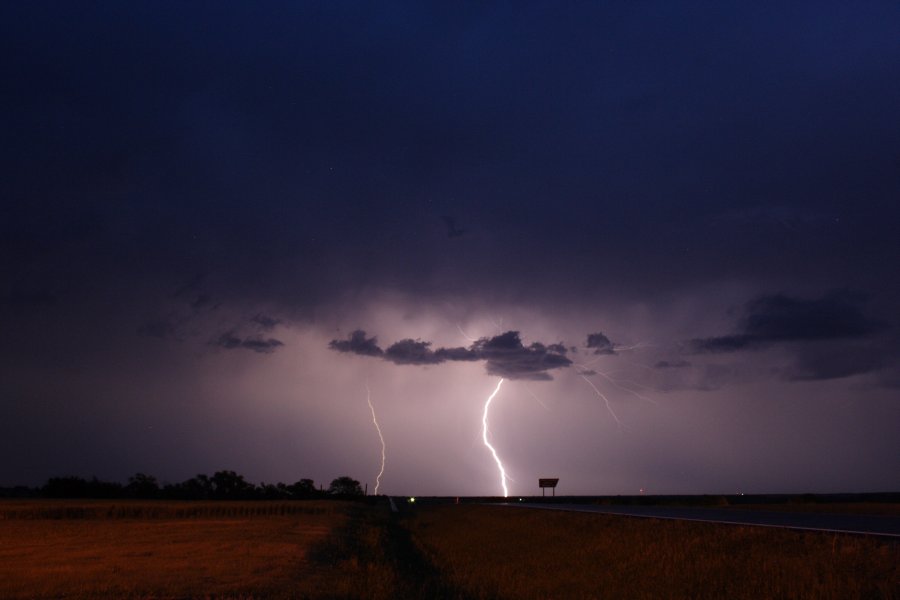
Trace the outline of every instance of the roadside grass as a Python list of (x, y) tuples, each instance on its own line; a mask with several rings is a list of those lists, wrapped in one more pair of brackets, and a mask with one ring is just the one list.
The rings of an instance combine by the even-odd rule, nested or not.
[(900, 542), (860, 536), (796, 532), (776, 529), (694, 523), (480, 505), (405, 506), (406, 514), (392, 515), (382, 498), (377, 504), (329, 501), (270, 502), (36, 501), (0, 501), (0, 599), (184, 598), (259, 599), (426, 599), (731, 598), (900, 598)]
[(11, 519), (176, 519), (205, 518), (239, 518), (281, 516), (341, 514), (344, 510), (344, 503), (325, 501), (189, 501), (103, 500), (75, 500), (29, 499), (25, 500), (0, 500), (0, 521)]
[(798, 532), (776, 529), (629, 518), (618, 516), (483, 506), (423, 506), (408, 520), (414, 542), (433, 564), (438, 565), (447, 585), (460, 590), (464, 597), (485, 599), (668, 598), (790, 598), (805, 599), (900, 598), (900, 545), (895, 541), (856, 536)]
[(242, 598), (391, 598), (395, 583), (394, 571), (379, 564), (375, 548), (383, 543), (387, 508), (340, 502), (221, 502), (33, 501), (0, 505), (0, 598)]

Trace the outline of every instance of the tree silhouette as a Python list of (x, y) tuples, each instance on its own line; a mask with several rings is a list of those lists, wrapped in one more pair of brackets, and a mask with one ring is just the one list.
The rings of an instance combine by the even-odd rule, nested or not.
[(125, 487), (125, 492), (127, 496), (137, 498), (154, 498), (158, 497), (160, 490), (158, 480), (154, 477), (140, 472), (129, 478), (128, 483)]
[(208, 499), (212, 497), (213, 491), (213, 486), (211, 481), (207, 475), (203, 474), (198, 475), (179, 484), (167, 488), (168, 495), (175, 498), (188, 499)]
[(321, 495), (319, 491), (316, 488), (313, 480), (304, 478), (286, 488), (294, 498), (314, 498)]
[(329, 495), (344, 497), (361, 496), (363, 495), (363, 491), (358, 481), (348, 476), (342, 476), (333, 480), (330, 485), (328, 491)]
[(127, 498), (185, 500), (267, 500), (310, 499), (327, 497), (336, 498), (347, 498), (365, 496), (358, 481), (346, 476), (333, 480), (327, 492), (317, 488), (313, 480), (304, 478), (290, 485), (279, 482), (274, 484), (262, 483), (256, 485), (245, 480), (244, 476), (230, 470), (221, 470), (210, 476), (201, 473), (180, 483), (168, 483), (161, 485), (155, 476), (139, 472), (128, 478), (127, 484), (102, 481), (95, 477), (88, 479), (76, 476), (52, 477), (42, 487), (34, 489), (22, 486), (15, 488), (0, 487), (0, 497), (21, 497), (40, 496), (54, 498)]
[(227, 470), (215, 472), (211, 479), (213, 490), (213, 496), (218, 499), (245, 499), (251, 497), (254, 491), (254, 486), (246, 481), (243, 476), (238, 474), (234, 471)]
[(41, 490), (43, 496), (54, 498), (114, 498), (121, 497), (122, 491), (122, 485), (118, 483), (100, 481), (95, 477), (89, 480), (74, 476), (50, 478)]

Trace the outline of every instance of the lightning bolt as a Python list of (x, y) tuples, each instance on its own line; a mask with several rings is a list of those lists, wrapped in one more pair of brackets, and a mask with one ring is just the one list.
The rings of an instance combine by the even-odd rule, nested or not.
[(620, 428), (622, 427), (622, 424), (613, 410), (610, 403), (608, 399), (585, 375), (579, 374), (579, 375), (587, 383), (604, 402), (606, 407), (608, 411), (615, 421)]
[(478, 340), (477, 339), (470, 336), (463, 330), (459, 324), (456, 325), (456, 326), (461, 335), (465, 338), (470, 342), (474, 342)]
[(548, 411), (552, 410), (531, 390), (531, 389), (526, 386), (525, 388), (528, 393), (533, 397), (536, 402), (546, 410)]
[(484, 406), (484, 410), (482, 420), (483, 429), (482, 430), (482, 436), (484, 444), (491, 453), (500, 473), (500, 481), (504, 497), (508, 497), (508, 491), (506, 483), (507, 477), (504, 467), (496, 451), (488, 440), (488, 413), (490, 404), (501, 388), (504, 379), (501, 378), (492, 394), (488, 398)]
[(377, 497), (380, 485), (380, 480), (384, 472), (385, 467), (386, 447), (384, 439), (378, 422), (376, 416), (374, 407), (371, 401), (371, 395), (368, 380), (366, 383), (367, 401), (372, 416), (372, 420), (378, 434), (381, 444), (381, 464), (379, 473), (376, 477), (375, 494)]
[(612, 378), (609, 374), (598, 371), (595, 372), (620, 390), (627, 392), (642, 400), (658, 405), (658, 402), (620, 384), (622, 383), (627, 383), (639, 387), (645, 388), (647, 387), (629, 380), (617, 379)]

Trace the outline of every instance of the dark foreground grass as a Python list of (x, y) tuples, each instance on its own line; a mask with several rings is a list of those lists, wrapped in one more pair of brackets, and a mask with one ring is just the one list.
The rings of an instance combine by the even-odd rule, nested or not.
[(438, 565), (446, 583), (471, 598), (562, 599), (589, 598), (818, 598), (836, 599), (900, 597), (900, 544), (869, 537), (798, 532), (769, 528), (745, 527), (499, 507), (466, 505), (424, 507), (409, 521), (415, 542), (432, 563)]
[(73, 599), (114, 598), (153, 599), (211, 598), (248, 600), (259, 599), (436, 599), (461, 597), (419, 553), (399, 519), (391, 514), (385, 498), (373, 503), (325, 501), (281, 502), (226, 502), (81, 501), (41, 500), (0, 502), (0, 599)]
[(420, 507), (405, 515), (392, 515), (386, 504), (327, 502), (30, 502), (0, 502), (0, 599), (163, 598), (310, 599), (621, 598), (900, 598), (900, 546), (895, 542), (855, 536), (804, 533), (779, 530), (473, 505)]
[(337, 502), (181, 502), (33, 501), (0, 503), (0, 599), (35, 598), (241, 598), (392, 598), (395, 587), (393, 569), (380, 566), (379, 552), (387, 527), (387, 508)]

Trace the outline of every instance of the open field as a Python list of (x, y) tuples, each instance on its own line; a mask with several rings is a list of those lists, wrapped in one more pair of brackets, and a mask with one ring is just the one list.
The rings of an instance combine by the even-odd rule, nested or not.
[(362, 587), (378, 588), (374, 585), (382, 573), (361, 570), (358, 556), (368, 544), (375, 545), (384, 529), (385, 513), (377, 524), (379, 511), (356, 504), (328, 501), (281, 503), (249, 502), (137, 502), (81, 501), (31, 501), (0, 503), (0, 598), (254, 598), (353, 597)]
[(617, 516), (466, 505), (460, 506), (433, 506), (418, 510), (410, 525), (416, 543), (452, 586), (472, 598), (734, 598), (900, 598), (900, 545), (896, 542), (858, 536), (817, 534), (765, 528), (626, 518)]
[(725, 526), (476, 505), (402, 506), (407, 512), (392, 516), (386, 505), (329, 501), (263, 502), (37, 501), (0, 502), (0, 598), (376, 598), (761, 598), (900, 598), (900, 542), (857, 536), (816, 534), (749, 527)]

